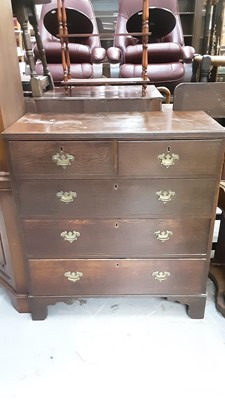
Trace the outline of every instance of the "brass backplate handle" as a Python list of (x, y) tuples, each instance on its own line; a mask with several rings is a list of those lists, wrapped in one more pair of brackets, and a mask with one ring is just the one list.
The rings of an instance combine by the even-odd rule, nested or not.
[(76, 197), (77, 197), (77, 193), (75, 192), (71, 192), (73, 191), (65, 192), (61, 191), (56, 193), (57, 199), (58, 197), (60, 201), (67, 204), (73, 202)]
[(67, 166), (71, 166), (71, 165), (74, 160), (74, 156), (63, 152), (59, 153), (61, 154), (58, 153), (52, 156), (52, 160), (57, 164), (55, 165), (62, 167), (64, 170)]
[(160, 271), (156, 271), (152, 273), (152, 275), (154, 278), (160, 282), (165, 281), (170, 275), (170, 273), (166, 271), (162, 272), (163, 271), (158, 272)]
[(175, 192), (171, 191), (172, 190), (164, 191), (160, 190), (155, 193), (158, 198), (159, 201), (163, 202), (163, 204), (165, 204), (171, 201), (174, 196), (175, 196)]
[(75, 283), (75, 282), (80, 280), (81, 278), (82, 276), (83, 278), (83, 273), (79, 272), (80, 271), (74, 272), (67, 271), (69, 272), (65, 272), (64, 276), (70, 281)]
[(62, 231), (60, 235), (64, 240), (70, 242), (68, 243), (72, 243), (78, 239), (79, 236), (80, 238), (80, 233), (75, 231)]
[(170, 238), (173, 234), (173, 232), (168, 230), (164, 231), (158, 231), (154, 232), (154, 234), (158, 240), (161, 240), (159, 241), (164, 242), (170, 239)]
[(162, 154), (158, 156), (158, 158), (161, 162), (161, 165), (166, 166), (164, 167), (168, 168), (173, 165), (174, 165), (176, 160), (179, 160), (179, 155), (175, 154), (171, 154), (167, 153), (169, 154), (162, 153)]

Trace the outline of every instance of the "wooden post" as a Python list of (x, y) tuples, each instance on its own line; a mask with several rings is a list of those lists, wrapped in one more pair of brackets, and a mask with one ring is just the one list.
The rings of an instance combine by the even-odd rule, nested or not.
[(61, 47), (62, 57), (62, 65), (63, 69), (64, 81), (67, 81), (68, 79), (67, 68), (66, 57), (65, 44), (63, 35), (64, 33), (62, 11), (61, 4), (61, 0), (57, 0), (57, 13), (59, 28), (59, 35)]
[[(71, 79), (70, 60), (69, 49), (68, 43), (69, 41), (68, 37), (64, 36), (64, 40), (65, 52), (67, 68), (67, 75), (68, 79)], [(61, 0), (62, 2), (62, 17), (63, 29), (63, 33), (64, 35), (68, 35), (67, 18), (65, 6), (65, 0)]]
[[(143, 45), (142, 62), (142, 78), (144, 81), (148, 80), (147, 68), (148, 66), (148, 44), (149, 24), (149, 7), (148, 0), (143, 0), (143, 4), (142, 23), (142, 41)], [(142, 87), (142, 96), (145, 96), (146, 94), (147, 85), (143, 84)]]

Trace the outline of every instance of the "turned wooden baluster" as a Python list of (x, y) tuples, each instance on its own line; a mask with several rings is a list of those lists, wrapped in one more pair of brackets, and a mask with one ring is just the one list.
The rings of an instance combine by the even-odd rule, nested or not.
[[(68, 79), (71, 79), (71, 74), (70, 59), (68, 41), (68, 37), (64, 36), (65, 55), (66, 59), (67, 69), (67, 75)], [(64, 35), (68, 35), (67, 18), (65, 6), (65, 0), (61, 0), (62, 2), (62, 15), (63, 33)]]
[(29, 19), (28, 10), (25, 6), (22, 0), (14, 0), (12, 1), (13, 11), (17, 18), (22, 30), (22, 35), (28, 63), (30, 68), (30, 74), (31, 78), (35, 78), (38, 76), (36, 71), (35, 68), (35, 63), (30, 35), (29, 30)]
[(67, 69), (66, 57), (65, 44), (64, 38), (63, 36), (64, 32), (62, 16), (61, 1), (62, 0), (57, 0), (57, 13), (59, 28), (59, 36), (61, 45), (62, 59), (62, 65), (63, 69), (64, 81), (66, 81), (68, 80)]
[[(148, 0), (143, 0), (143, 4), (142, 23), (142, 35), (143, 50), (142, 57), (142, 78), (144, 81), (148, 80), (147, 68), (148, 66), (148, 44), (149, 24), (149, 9)], [(142, 96), (145, 96), (146, 94), (147, 85), (143, 83), (142, 88)]]
[(210, 32), (209, 45), (208, 54), (212, 55), (216, 55), (216, 50), (217, 44), (215, 38), (216, 40), (216, 32), (217, 28), (216, 19), (216, 6), (218, 2), (218, 0), (213, 0), (215, 1), (211, 1), (211, 28)]

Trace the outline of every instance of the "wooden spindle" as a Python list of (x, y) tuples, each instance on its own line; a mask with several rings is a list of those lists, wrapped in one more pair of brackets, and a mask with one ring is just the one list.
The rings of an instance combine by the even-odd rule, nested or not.
[[(69, 41), (68, 37), (64, 36), (65, 55), (66, 59), (67, 71), (67, 75), (68, 79), (71, 79), (71, 69), (70, 62), (69, 47), (68, 45)], [(63, 33), (64, 35), (68, 35), (67, 18), (65, 6), (65, 0), (61, 0), (62, 2), (62, 15)]]
[[(149, 7), (148, 0), (143, 0), (142, 24), (142, 42), (143, 46), (142, 61), (142, 78), (144, 81), (148, 80), (147, 68), (148, 66), (148, 44), (149, 24)], [(142, 95), (145, 96), (146, 94), (147, 85), (143, 84), (142, 87)]]
[(67, 71), (66, 54), (65, 49), (65, 44), (63, 35), (64, 33), (62, 15), (61, 0), (57, 0), (57, 13), (59, 29), (59, 35), (61, 47), (62, 59), (62, 63), (63, 71), (64, 81), (67, 81), (68, 80)]

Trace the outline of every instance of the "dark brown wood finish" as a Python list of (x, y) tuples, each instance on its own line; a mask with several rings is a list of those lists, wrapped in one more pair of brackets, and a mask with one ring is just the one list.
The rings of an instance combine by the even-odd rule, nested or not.
[(177, 86), (174, 95), (174, 101), (173, 106), (176, 111), (180, 111), (185, 110), (190, 111), (205, 110), (208, 114), (214, 118), (225, 118), (225, 111), (224, 107), (225, 97), (225, 82), (208, 82), (207, 84), (200, 82), (196, 82), (194, 83), (183, 83)]
[[(69, 89), (71, 89), (71, 96), (65, 96), (65, 88), (61, 87), (57, 87), (52, 91), (45, 92), (42, 98), (25, 98), (26, 109), (28, 113), (67, 113), (96, 113), (103, 112), (107, 113), (112, 112), (130, 112), (139, 110), (139, 112), (160, 111), (162, 108), (162, 103), (163, 97), (154, 85), (149, 85), (147, 88), (145, 97), (141, 97), (142, 91), (142, 86), (138, 85), (117, 86), (111, 85), (111, 80), (109, 85), (102, 86), (103, 81), (101, 78), (101, 86), (90, 86), (90, 84), (93, 80), (88, 79), (89, 86), (81, 86), (81, 85), (84, 80), (79, 80), (80, 85)], [(121, 84), (121, 78), (119, 82)]]
[[(70, 141), (32, 141), (10, 142), (10, 150), (14, 174), (27, 176), (32, 175), (53, 175), (57, 178), (61, 176), (67, 178), (71, 175), (84, 177), (87, 176), (108, 176), (114, 174), (114, 165), (116, 161), (115, 147), (113, 141), (78, 141), (74, 143)], [(151, 176), (168, 177), (175, 176), (179, 177), (197, 175), (215, 175), (217, 169), (220, 162), (219, 156), (221, 144), (220, 140), (211, 140), (206, 142), (201, 140), (194, 142), (181, 140), (177, 141), (168, 140), (168, 141), (151, 141), (146, 142), (142, 141), (134, 141), (126, 142), (118, 141), (118, 171), (120, 176), (142, 176), (147, 177)], [(70, 156), (71, 160), (65, 168), (60, 167), (52, 159), (57, 156)], [(172, 169), (167, 166), (162, 164), (162, 158), (169, 157), (174, 157), (175, 162)], [(217, 162), (214, 164), (205, 162), (212, 156)]]
[[(221, 143), (220, 141), (182, 141), (184, 140), (177, 141), (167, 140), (169, 141), (157, 142), (135, 142), (131, 141), (128, 143), (119, 141), (118, 147), (119, 169), (119, 175), (138, 176), (150, 176), (148, 174), (166, 177), (177, 176), (192, 176), (198, 174), (200, 175), (215, 174), (220, 162), (219, 158)], [(174, 164), (172, 168), (170, 168), (166, 165), (162, 164), (162, 159), (167, 157), (171, 157), (174, 158)], [(218, 157), (218, 162), (212, 163), (207, 162), (211, 157), (216, 160)]]
[[(108, 142), (104, 141), (99, 142), (91, 141), (79, 141), (75, 142), (67, 141), (46, 141), (38, 142), (25, 141), (20, 143), (14, 142), (10, 143), (12, 159), (13, 169), (14, 174), (19, 175), (32, 175), (37, 174), (46, 176), (46, 173), (60, 177), (68, 177), (68, 175), (78, 175), (82, 176), (87, 175), (112, 175), (114, 171), (113, 152), (113, 141)], [(57, 165), (57, 155), (60, 157), (63, 156), (72, 156), (68, 166), (62, 167)], [(55, 156), (56, 161), (52, 161)]]
[[(95, 295), (143, 295), (148, 294), (152, 295), (187, 294), (192, 294), (206, 290), (203, 284), (204, 278), (205, 261), (197, 259), (187, 260), (160, 259), (154, 260), (145, 259), (145, 260), (136, 259), (124, 260), (119, 259), (107, 260), (109, 259), (83, 260), (76, 259), (72, 260), (34, 260), (29, 262), (31, 292), (35, 295), (86, 295), (90, 296)], [(81, 273), (79, 280), (74, 282), (67, 279), (68, 272), (73, 273)], [(157, 280), (157, 271), (161, 271), (165, 272), (165, 280)]]
[[(205, 84), (203, 83), (182, 84), (177, 87), (174, 93), (174, 102), (173, 106), (176, 111), (187, 110), (196, 110), (201, 109), (214, 118), (217, 118), (222, 124), (224, 126), (225, 117), (224, 96), (225, 82), (214, 82)], [(218, 206), (222, 212), (219, 218), (220, 222), (218, 236), (218, 240), (213, 245), (213, 249), (215, 249), (214, 257), (212, 258), (209, 276), (214, 282), (216, 287), (215, 302), (217, 310), (225, 317), (225, 238), (225, 200), (224, 183), (222, 183), (219, 193)], [(222, 177), (223, 181), (225, 178), (225, 171), (223, 167)]]
[(163, 178), (147, 179), (125, 179), (117, 178), (111, 179), (106, 179), (57, 179), (17, 180), (17, 188), (18, 200), (21, 213), (24, 217), (36, 217), (40, 218), (64, 216), (66, 218), (96, 218), (155, 217), (159, 216), (186, 217), (198, 217), (201, 212), (201, 217), (210, 217), (212, 211), (214, 194), (217, 184), (216, 179), (185, 179), (185, 185), (183, 185), (183, 179), (172, 179), (168, 180)]
[[(77, 300), (82, 297), (82, 301), (84, 296), (79, 296), (79, 298), (72, 296), (39, 296), (41, 295), (35, 296), (29, 296), (29, 301), (30, 307), (32, 311), (32, 320), (44, 320), (47, 316), (47, 306), (56, 304), (58, 302), (63, 302), (69, 305), (74, 303)], [(205, 293), (200, 295), (173, 295), (165, 296), (169, 301), (173, 301), (178, 302), (187, 306), (187, 313), (190, 318), (196, 319), (200, 319), (204, 318), (205, 307), (206, 303), (206, 297)], [(154, 297), (162, 297), (162, 295), (154, 295)], [(146, 297), (150, 297), (147, 294)], [(84, 297), (90, 297), (89, 295)]]
[[(8, 139), (33, 140), (37, 141), (42, 140), (80, 140), (118, 139), (123, 140), (153, 140), (198, 139), (215, 139), (219, 138), (223, 135), (221, 126), (215, 121), (203, 112), (199, 111), (177, 112), (172, 112), (170, 105), (164, 106), (162, 111), (142, 112), (134, 112), (83, 114), (27, 114), (5, 130), (4, 136)], [(21, 162), (23, 158), (23, 154), (21, 154)]]
[[(2, 136), (0, 138), (0, 256), (0, 284), (6, 288), (14, 307), (21, 312), (28, 312), (29, 308), (28, 304), (27, 287), (25, 275), (24, 260), (19, 231), (17, 224), (17, 212), (12, 194), (10, 178), (8, 167), (6, 152)], [(0, 68), (0, 133), (25, 113), (25, 107), (17, 53), (12, 11), (11, 0), (5, 0), (1, 2), (0, 25), (0, 57), (1, 55)]]
[[(4, 132), (9, 154), (13, 179), (13, 188), (20, 217), (29, 281), (29, 298), (33, 320), (46, 318), (46, 306), (59, 301), (72, 302), (76, 297), (110, 295), (154, 295), (168, 297), (189, 306), (189, 315), (194, 318), (203, 318), (204, 312), (212, 235), (224, 153), (223, 144), (225, 132), (222, 127), (202, 112), (191, 113), (172, 112), (171, 107), (165, 107), (163, 112), (139, 113), (122, 113), (74, 115), (46, 115), (28, 114)], [(58, 155), (63, 156), (57, 166)]]
[[(129, 257), (139, 258), (164, 256), (165, 257), (184, 256), (188, 257), (196, 255), (201, 256), (206, 256), (208, 240), (208, 234), (210, 223), (210, 219), (204, 219), (197, 218), (193, 219), (176, 219), (172, 220), (164, 219), (143, 219), (86, 220), (82, 219), (76, 220), (23, 220), (26, 250), (28, 258), (69, 258), (74, 257), (95, 258), (106, 258)], [(71, 233), (78, 233), (77, 237), (71, 242), (62, 237), (62, 232)], [(163, 242), (159, 238), (161, 232), (169, 232)]]

